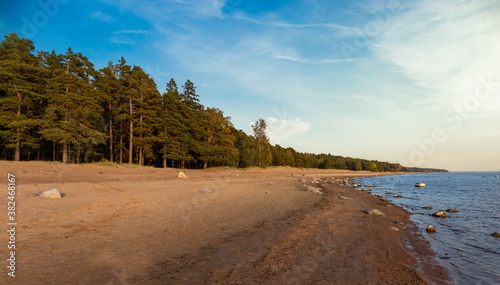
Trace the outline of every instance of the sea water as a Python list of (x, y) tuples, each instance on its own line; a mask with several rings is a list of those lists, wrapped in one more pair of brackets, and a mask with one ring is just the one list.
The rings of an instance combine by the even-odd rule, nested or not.
[[(490, 235), (495, 232), (500, 232), (500, 176), (500, 172), (453, 172), (445, 173), (413, 174), (363, 178), (360, 182), (364, 185), (377, 185), (377, 187), (363, 187), (372, 189), (372, 194), (377, 194), (404, 208), (412, 213), (411, 219), (418, 225), (424, 235), (429, 241), (439, 260), (450, 272), (455, 284), (500, 284), (500, 238)], [(432, 213), (447, 209), (457, 209), (459, 213), (447, 213), (449, 217), (443, 218), (432, 217)], [(425, 232), (425, 228), (429, 225), (437, 226), (437, 232), (430, 234)], [(415, 187), (416, 182), (423, 182), (428, 186), (421, 188)], [(403, 198), (394, 198), (397, 193)], [(430, 206), (434, 209), (422, 209)], [(390, 191), (394, 194), (385, 194)]]

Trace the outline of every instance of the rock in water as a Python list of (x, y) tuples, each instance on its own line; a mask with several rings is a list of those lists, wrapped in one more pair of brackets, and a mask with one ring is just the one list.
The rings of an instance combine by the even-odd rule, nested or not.
[(402, 196), (400, 195), (395, 195), (392, 197), (398, 198), (402, 198)]
[(429, 206), (424, 206), (426, 207), (422, 207), (422, 209), (433, 209), (433, 207)]
[(62, 198), (60, 191), (57, 189), (49, 189), (39, 194), (38, 196), (48, 198)]
[(186, 174), (185, 173), (181, 171), (180, 173), (179, 171), (178, 178), (187, 179), (188, 178)]
[(448, 216), (445, 211), (439, 211), (433, 214), (431, 215), (435, 217), (439, 217), (443, 218), (448, 217)]
[(368, 210), (366, 213), (370, 215), (383, 216), (387, 215), (383, 212), (377, 209), (373, 208), (373, 209)]
[(430, 233), (434, 233), (436, 231), (436, 227), (432, 225), (429, 225), (426, 229), (427, 232)]
[(495, 232), (491, 234), (493, 237), (500, 237), (500, 232)]
[(307, 192), (309, 192), (317, 194), (323, 194), (319, 188), (316, 188), (311, 186), (307, 186), (306, 189)]
[(415, 185), (415, 187), (426, 187), (426, 185), (425, 184), (421, 182), (417, 182)]
[(447, 209), (446, 212), (455, 213), (460, 212), (458, 210), (454, 209)]

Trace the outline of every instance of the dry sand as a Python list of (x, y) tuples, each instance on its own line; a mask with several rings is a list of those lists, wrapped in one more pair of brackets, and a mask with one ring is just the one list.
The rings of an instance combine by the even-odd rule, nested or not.
[[(4, 229), (0, 245), (3, 264), (1, 271), (0, 284), (265, 284), (429, 284), (448, 284), (446, 271), (437, 264), (433, 253), (408, 218), (408, 212), (361, 191), (324, 182), (328, 177), (359, 177), (375, 174), (367, 172), (330, 171), (283, 168), (237, 170), (219, 169), (185, 171), (189, 179), (177, 179), (178, 170), (131, 166), (71, 165), (45, 162), (1, 162), (0, 191), (0, 221), (7, 230), (7, 173), (13, 174), (17, 177), (16, 216), (16, 278), (7, 275), (8, 235)], [(47, 199), (35, 195), (50, 188), (58, 188), (65, 196), (61, 199)], [(304, 184), (322, 188), (326, 195), (303, 192)], [(369, 216), (364, 211), (375, 207), (385, 212), (387, 216)], [(322, 179), (322, 183), (314, 184), (312, 179)]]

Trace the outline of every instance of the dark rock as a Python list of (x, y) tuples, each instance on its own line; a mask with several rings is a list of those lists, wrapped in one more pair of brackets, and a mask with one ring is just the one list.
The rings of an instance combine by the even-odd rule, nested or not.
[(433, 207), (429, 206), (424, 206), (426, 207), (422, 207), (422, 209), (433, 209)]
[(495, 232), (491, 234), (493, 237), (500, 237), (500, 232)]
[(458, 210), (454, 209), (447, 209), (446, 212), (455, 213), (460, 212)]

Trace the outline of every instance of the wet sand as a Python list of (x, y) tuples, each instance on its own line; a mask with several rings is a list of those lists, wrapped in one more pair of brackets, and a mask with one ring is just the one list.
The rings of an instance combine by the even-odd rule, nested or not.
[[(133, 166), (69, 165), (45, 162), (9, 162), (1, 161), (0, 201), (7, 202), (7, 172), (16, 175), (16, 278), (9, 277), (7, 266), (2, 266), (0, 284), (448, 284), (446, 271), (437, 264), (434, 254), (409, 220), (409, 212), (362, 191), (328, 182), (329, 177), (358, 177), (378, 174), (367, 172), (278, 168), (238, 170), (234, 169), (185, 170), (188, 179), (177, 179), (178, 170)], [(63, 199), (47, 199), (35, 195), (50, 188), (58, 188), (64, 195)], [(369, 216), (364, 211), (375, 207), (385, 212), (387, 216)], [(325, 195), (304, 192), (304, 185), (320, 187)], [(8, 236), (4, 230), (2, 255), (7, 259)], [(0, 220), (7, 230), (7, 206)]]

